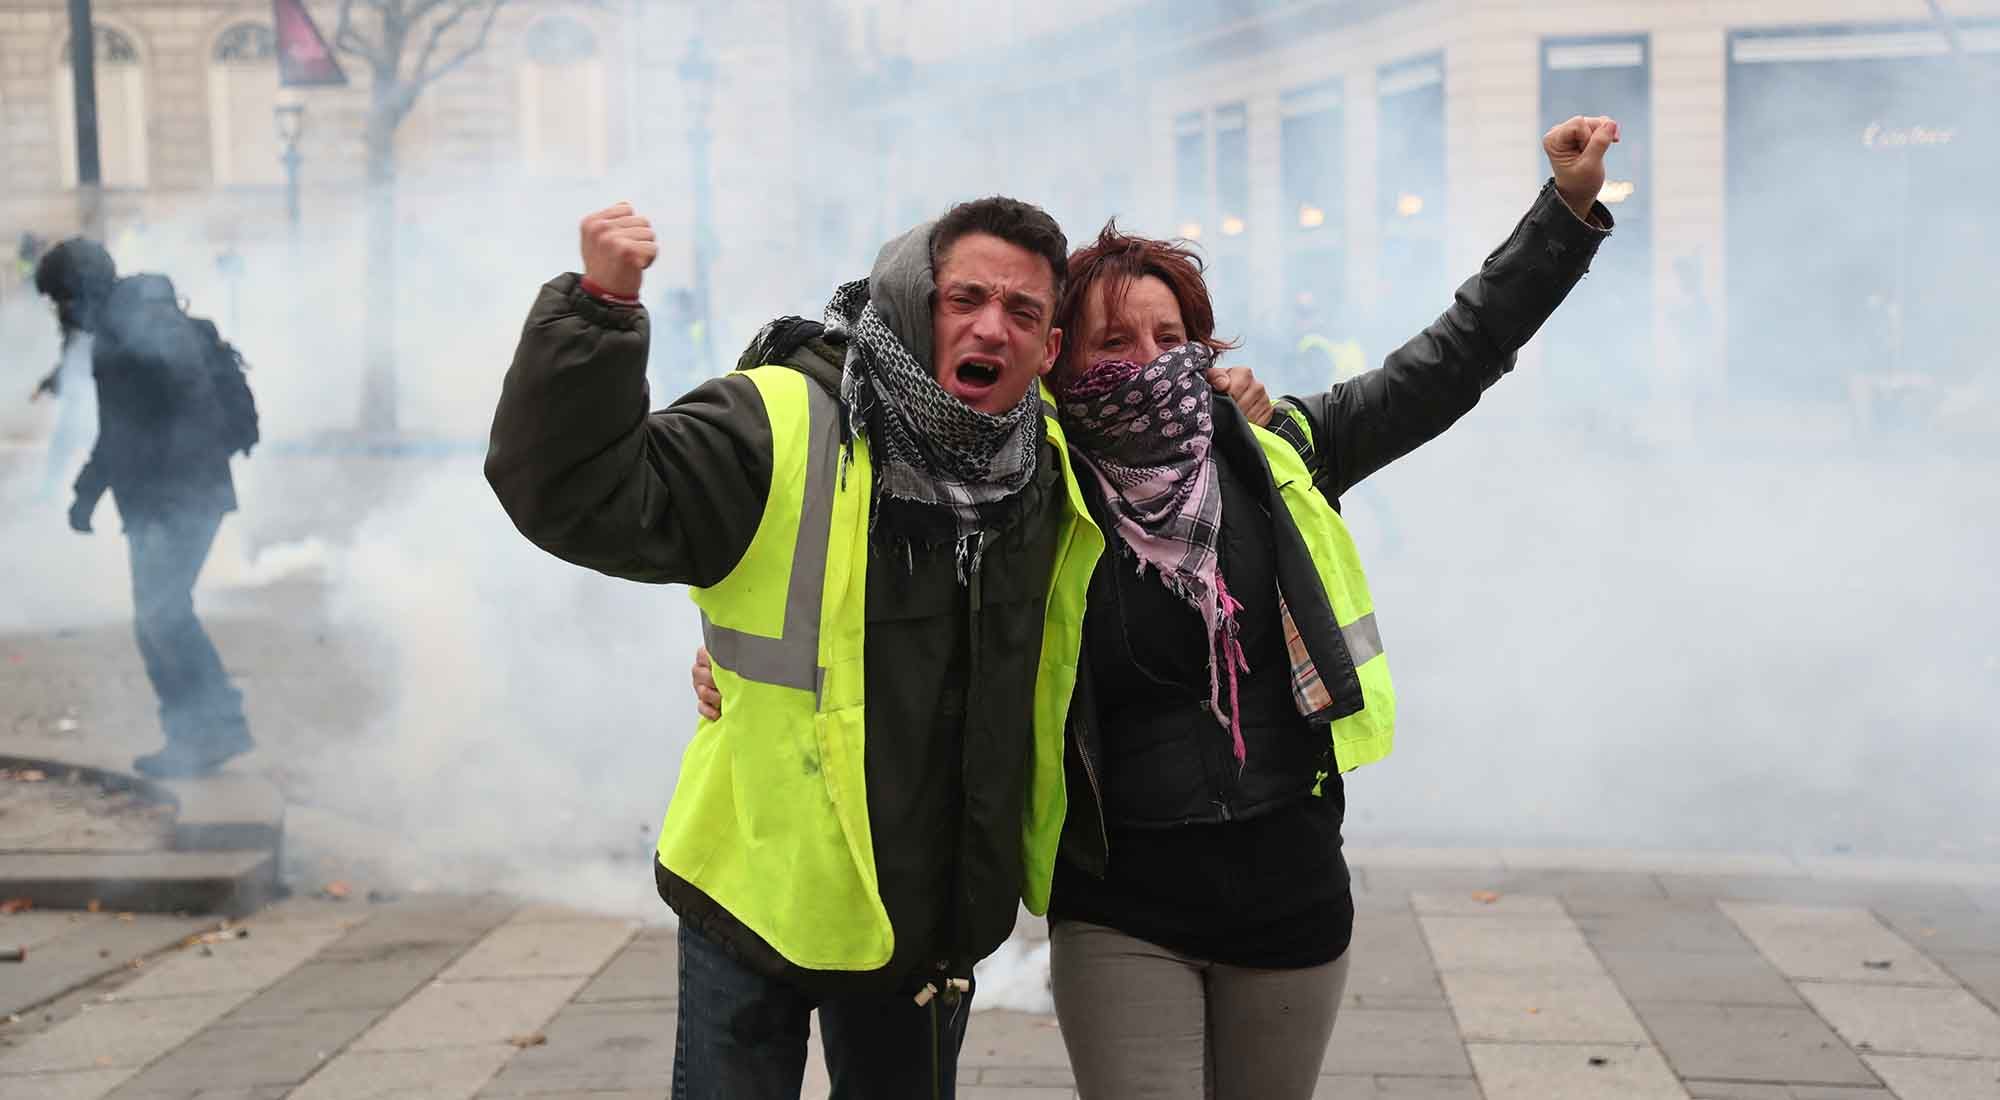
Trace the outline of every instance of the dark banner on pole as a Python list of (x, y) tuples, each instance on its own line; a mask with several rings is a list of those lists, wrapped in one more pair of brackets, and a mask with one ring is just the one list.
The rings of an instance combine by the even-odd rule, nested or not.
[(277, 54), (281, 84), (288, 87), (311, 86), (343, 86), (348, 83), (346, 77), (302, 0), (272, 0)]

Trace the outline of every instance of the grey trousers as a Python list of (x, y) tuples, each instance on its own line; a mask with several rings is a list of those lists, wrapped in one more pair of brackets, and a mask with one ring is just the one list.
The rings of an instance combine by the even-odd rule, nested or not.
[(1051, 976), (1055, 1005), (1081, 1100), (1308, 1100), (1313, 1094), (1346, 982), (1348, 957), (1308, 969), (1269, 970), (1235, 967), (1194, 959), (1098, 925), (1062, 920), (1051, 929)]

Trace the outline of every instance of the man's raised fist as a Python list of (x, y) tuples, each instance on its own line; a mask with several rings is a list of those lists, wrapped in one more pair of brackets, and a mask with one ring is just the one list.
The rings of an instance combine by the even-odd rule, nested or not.
[(638, 298), (645, 269), (651, 265), (660, 250), (650, 220), (636, 214), (629, 202), (620, 202), (582, 219), (580, 234), (584, 276), (610, 294), (628, 298)]

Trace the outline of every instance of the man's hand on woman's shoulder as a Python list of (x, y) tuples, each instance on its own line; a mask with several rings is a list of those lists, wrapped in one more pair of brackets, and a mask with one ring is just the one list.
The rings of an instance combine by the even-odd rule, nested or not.
[(1248, 420), (1255, 426), (1263, 427), (1268, 425), (1274, 410), (1266, 388), (1255, 376), (1251, 368), (1243, 366), (1219, 367), (1209, 367), (1206, 373), (1210, 385), (1219, 394), (1235, 402)]

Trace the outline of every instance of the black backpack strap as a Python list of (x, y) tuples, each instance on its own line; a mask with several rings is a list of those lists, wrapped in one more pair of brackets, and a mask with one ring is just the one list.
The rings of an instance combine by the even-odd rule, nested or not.
[(1282, 398), (1275, 402), (1273, 415), (1266, 429), (1288, 443), (1300, 457), (1310, 474), (1315, 485), (1336, 511), (1340, 512), (1340, 501), (1328, 488), (1326, 481), (1327, 473), (1318, 460), (1311, 422), (1302, 409), (1290, 398)]
[(820, 322), (807, 320), (797, 316), (786, 316), (774, 320), (766, 325), (757, 333), (738, 360), (736, 369), (743, 370), (763, 365), (783, 363), (799, 348), (821, 335), (825, 328)]
[(1302, 410), (1288, 398), (1280, 398), (1273, 406), (1273, 415), (1266, 429), (1290, 444), (1309, 469), (1317, 473), (1316, 454), (1310, 424)]

